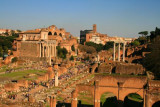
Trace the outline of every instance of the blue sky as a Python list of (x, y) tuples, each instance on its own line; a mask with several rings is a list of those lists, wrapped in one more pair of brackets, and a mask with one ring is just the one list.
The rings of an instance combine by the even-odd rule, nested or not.
[(148, 30), (146, 31), (151, 31), (155, 29), (155, 27), (160, 27), (160, 0), (0, 0), (0, 28), (18, 29), (22, 30), (26, 30), (45, 27), (55, 24), (59, 28), (63, 27), (64, 28), (75, 36), (79, 36), (80, 30), (91, 29), (93, 24), (97, 24), (97, 28), (98, 32), (106, 34), (110, 36), (133, 37), (139, 37), (138, 32)]

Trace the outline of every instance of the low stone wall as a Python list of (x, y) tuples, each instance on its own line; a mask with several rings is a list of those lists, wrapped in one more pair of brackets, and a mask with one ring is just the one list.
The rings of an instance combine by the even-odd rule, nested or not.
[(137, 75), (140, 74), (144, 74), (144, 69), (142, 65), (136, 64), (118, 64), (120, 65), (116, 65), (116, 68), (115, 73), (126, 74), (133, 74)]
[(98, 73), (111, 73), (112, 71), (112, 65), (104, 63), (102, 63), (98, 68)]

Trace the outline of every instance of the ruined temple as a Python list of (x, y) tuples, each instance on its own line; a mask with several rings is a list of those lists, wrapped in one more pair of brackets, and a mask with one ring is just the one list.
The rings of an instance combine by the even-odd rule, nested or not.
[[(56, 48), (57, 45), (61, 46), (62, 48), (64, 47), (69, 51), (71, 50), (71, 46), (74, 45), (77, 47), (77, 43), (76, 38), (75, 38), (68, 32), (66, 32), (64, 28), (62, 28), (58, 29), (55, 25), (52, 25), (46, 28), (42, 28), (33, 30), (30, 30), (23, 32), (20, 33), (19, 36), (14, 42), (13, 46), (15, 51), (13, 52), (14, 56), (16, 56), (21, 59), (38, 60), (43, 60), (47, 58), (56, 58), (57, 55)], [(65, 44), (65, 45), (62, 44), (66, 43)]]

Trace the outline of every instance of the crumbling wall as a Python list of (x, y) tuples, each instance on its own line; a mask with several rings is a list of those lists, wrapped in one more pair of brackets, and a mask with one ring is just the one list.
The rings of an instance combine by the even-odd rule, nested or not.
[(136, 64), (120, 64), (116, 65), (116, 68), (115, 73), (126, 74), (133, 74), (137, 75), (140, 74), (144, 74), (144, 69), (142, 65)]
[(98, 73), (111, 73), (112, 71), (112, 66), (110, 64), (102, 63), (98, 68)]

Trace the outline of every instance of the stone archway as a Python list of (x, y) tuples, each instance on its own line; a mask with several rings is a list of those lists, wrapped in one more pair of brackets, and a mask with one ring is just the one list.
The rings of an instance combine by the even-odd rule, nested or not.
[(54, 35), (57, 35), (57, 32), (54, 32)]
[(135, 93), (131, 93), (129, 94), (124, 98), (124, 102), (123, 106), (126, 107), (143, 107), (143, 99), (139, 94)]
[(49, 36), (53, 34), (51, 33), (50, 31), (48, 34)]
[(62, 34), (60, 32), (59, 35), (60, 36), (62, 37)]
[(117, 98), (115, 94), (111, 92), (106, 92), (102, 94), (101, 93), (100, 102), (100, 107), (117, 107)]
[(155, 102), (152, 106), (153, 107), (159, 107), (160, 105), (160, 101)]

